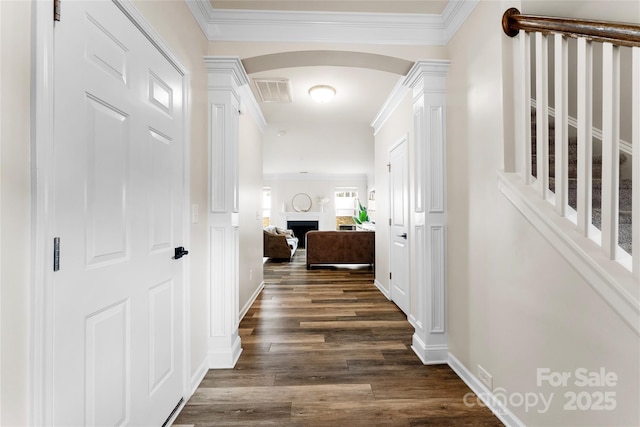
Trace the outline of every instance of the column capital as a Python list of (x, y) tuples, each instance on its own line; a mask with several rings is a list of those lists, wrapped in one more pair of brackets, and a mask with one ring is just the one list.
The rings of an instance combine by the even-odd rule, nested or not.
[(227, 84), (235, 89), (249, 84), (249, 78), (239, 57), (213, 56), (206, 56), (204, 59), (205, 64), (209, 77), (209, 84), (215, 83), (222, 84)]
[(413, 89), (414, 98), (419, 91), (435, 92), (442, 92), (446, 87), (446, 78), (450, 64), (450, 60), (421, 60), (416, 62), (407, 75), (402, 85)]

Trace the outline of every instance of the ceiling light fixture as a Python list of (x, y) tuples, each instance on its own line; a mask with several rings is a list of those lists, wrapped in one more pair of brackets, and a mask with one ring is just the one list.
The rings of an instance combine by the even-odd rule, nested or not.
[(312, 99), (319, 103), (326, 103), (330, 101), (336, 93), (336, 89), (331, 86), (325, 85), (317, 85), (310, 88), (308, 92)]

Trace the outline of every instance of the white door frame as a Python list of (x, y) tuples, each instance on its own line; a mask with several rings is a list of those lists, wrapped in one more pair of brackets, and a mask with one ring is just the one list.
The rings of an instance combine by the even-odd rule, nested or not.
[[(411, 173), (409, 161), (409, 135), (405, 134), (400, 138), (388, 149), (387, 156), (389, 164), (391, 160), (391, 153), (403, 144), (406, 144), (407, 156), (407, 162), (404, 167), (408, 168), (407, 175), (409, 178), (406, 185), (410, 185), (410, 175)], [(409, 312), (404, 314), (406, 314), (408, 318), (411, 314), (411, 301), (412, 297), (411, 290), (412, 285), (411, 282), (412, 270), (413, 266), (411, 260), (411, 248), (410, 244), (411, 240), (407, 240), (407, 247), (409, 254), (409, 258), (407, 266), (406, 276), (409, 281), (407, 284), (407, 290), (409, 294)], [(411, 199), (411, 188), (407, 188), (407, 196), (408, 200), (407, 207), (406, 218), (407, 234), (411, 233), (411, 217), (410, 213)], [(390, 232), (389, 237), (389, 270), (393, 275), (392, 264), (392, 247), (394, 243), (393, 237)], [(389, 208), (392, 206), (391, 199), (392, 198), (391, 177), (390, 172), (388, 176), (389, 200)], [(390, 279), (389, 286), (389, 296), (391, 300), (395, 302), (393, 298), (394, 294), (392, 282)], [(392, 215), (390, 208), (389, 215), (390, 219)], [(409, 235), (407, 239), (411, 239), (411, 235)]]
[[(52, 370), (53, 348), (52, 332), (53, 318), (53, 301), (51, 291), (53, 283), (52, 261), (53, 247), (52, 199), (54, 110), (54, 42), (53, 1), (43, 2), (33, 2), (32, 45), (31, 142), (31, 177), (32, 183), (31, 206), (32, 218), (31, 233), (31, 269), (29, 309), (30, 325), (30, 350), (29, 425), (51, 425), (53, 418), (53, 374)], [(113, 0), (123, 13), (128, 16), (142, 34), (152, 43), (182, 76), (183, 100), (184, 186), (182, 240), (188, 248), (190, 240), (189, 226), (190, 183), (190, 73), (164, 42), (160, 36), (133, 5), (130, 0)], [(190, 320), (188, 308), (190, 304), (190, 263), (187, 256), (183, 270), (184, 338), (182, 342), (184, 361), (182, 393), (186, 400), (190, 391)], [(65, 15), (62, 7), (62, 20)]]

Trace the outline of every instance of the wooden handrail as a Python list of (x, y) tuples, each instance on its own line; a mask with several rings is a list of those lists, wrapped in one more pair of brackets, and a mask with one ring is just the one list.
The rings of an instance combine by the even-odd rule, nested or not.
[(623, 46), (640, 46), (640, 25), (603, 21), (573, 19), (519, 14), (519, 10), (515, 8), (510, 8), (503, 14), (502, 23), (504, 33), (511, 37), (516, 36), (520, 30), (532, 32), (551, 33), (560, 33), (572, 38), (583, 37), (592, 41), (605, 42)]

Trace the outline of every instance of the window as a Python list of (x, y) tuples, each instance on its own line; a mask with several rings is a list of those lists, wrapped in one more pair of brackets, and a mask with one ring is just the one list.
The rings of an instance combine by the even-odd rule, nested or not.
[(266, 226), (270, 225), (271, 207), (271, 187), (264, 187), (262, 193), (262, 197), (263, 219), (263, 226), (267, 227)]
[(357, 207), (358, 191), (354, 188), (337, 188), (335, 194), (335, 203), (336, 215), (337, 217), (346, 216), (353, 217), (356, 213), (358, 208)]

